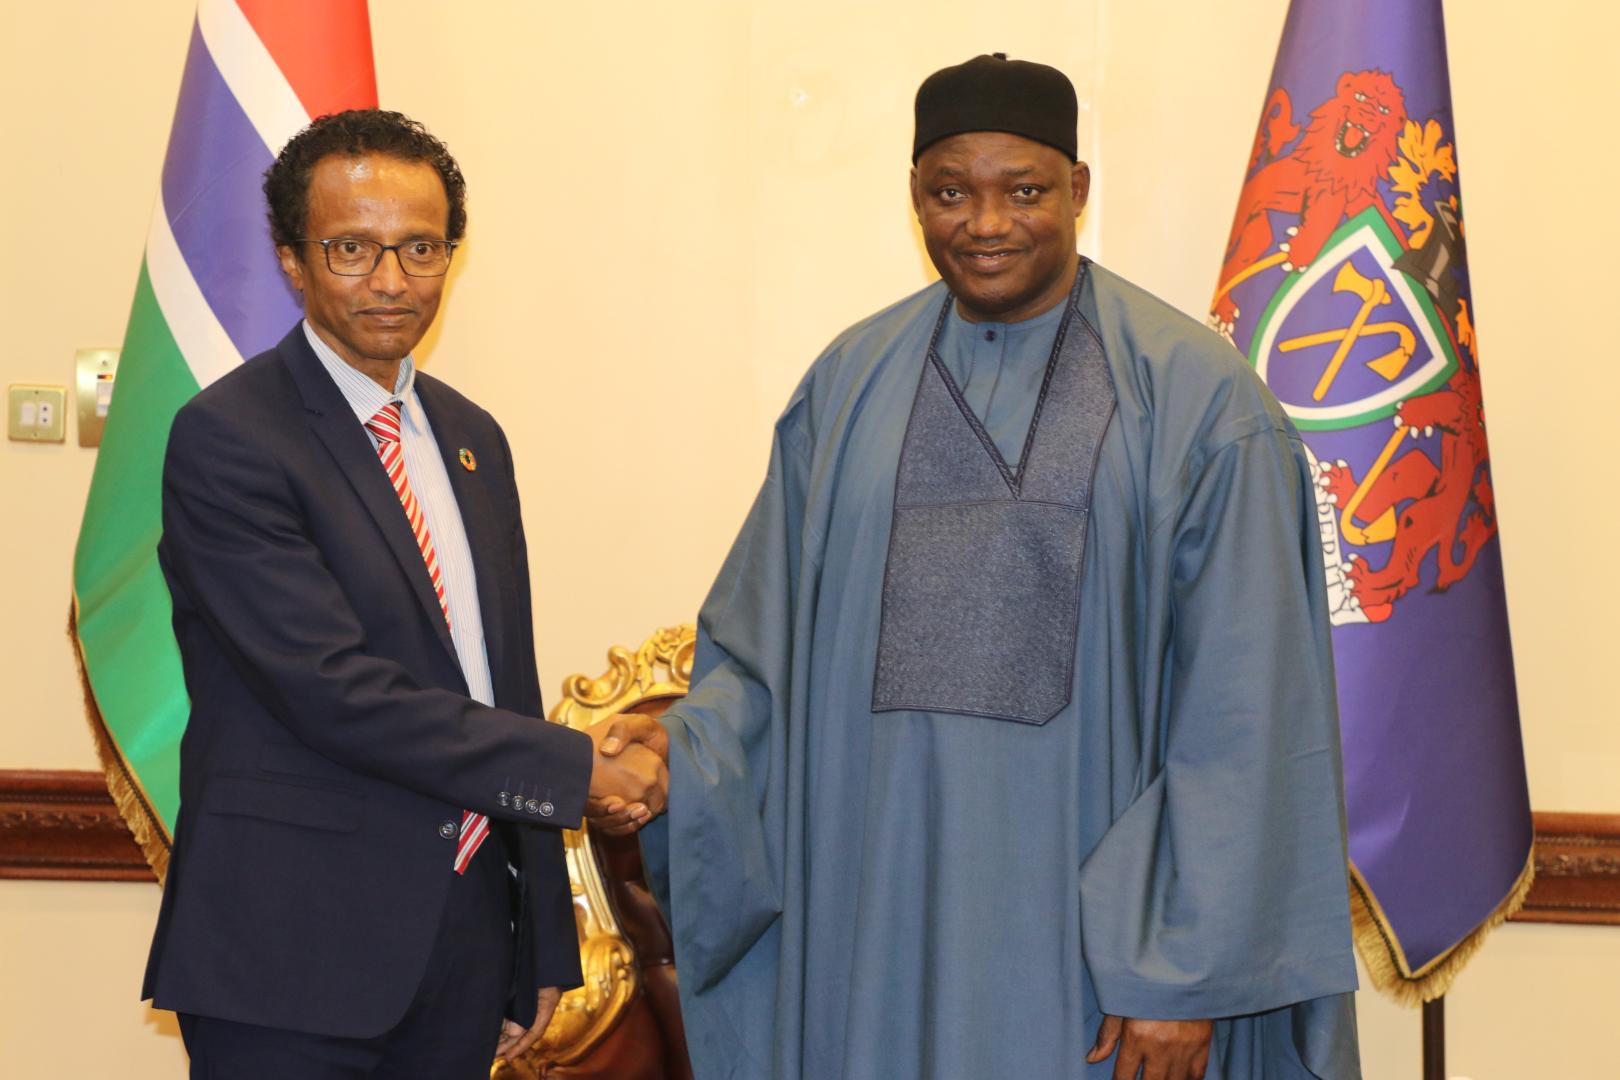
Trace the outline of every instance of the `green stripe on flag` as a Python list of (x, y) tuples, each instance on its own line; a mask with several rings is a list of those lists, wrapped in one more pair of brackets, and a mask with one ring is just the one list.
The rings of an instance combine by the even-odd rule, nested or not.
[(113, 401), (104, 430), (75, 555), (74, 580), (78, 633), (86, 670), (105, 725), (133, 778), (171, 837), (178, 806), (178, 745), (188, 714), (188, 701), (171, 621), (171, 601), (157, 561), (156, 547), (161, 531), (161, 470), (168, 434), (175, 413), (199, 388), (157, 301), (143, 260), (120, 360)]

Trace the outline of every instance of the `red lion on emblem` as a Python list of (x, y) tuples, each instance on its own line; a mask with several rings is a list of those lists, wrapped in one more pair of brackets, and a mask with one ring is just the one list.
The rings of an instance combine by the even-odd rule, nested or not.
[[(1444, 388), (1397, 405), (1396, 424), (1415, 433), (1441, 432), (1440, 466), (1421, 450), (1412, 450), (1395, 460), (1370, 486), (1354, 517), (1371, 523), (1392, 508), (1396, 513), (1393, 547), (1385, 565), (1376, 571), (1355, 554), (1347, 571), (1352, 593), (1371, 622), (1387, 620), (1395, 602), (1419, 583), (1422, 562), (1430, 550), (1438, 549), (1439, 570), (1433, 591), (1443, 592), (1467, 576), (1482, 546), (1498, 531), (1488, 463), (1488, 451), (1478, 375), (1459, 369)], [(1350, 468), (1342, 462), (1321, 464), (1319, 482), (1339, 507), (1347, 506), (1359, 486)]]
[(1398, 141), (1407, 121), (1404, 94), (1389, 74), (1374, 69), (1340, 75), (1334, 96), (1311, 112), (1303, 135), (1287, 157), (1275, 156), (1298, 132), (1288, 91), (1278, 87), (1268, 100), (1250, 161), (1251, 169), (1274, 157), (1248, 180), (1241, 193), (1221, 275), (1221, 288), (1212, 307), (1212, 321), (1229, 332), (1239, 313), (1229, 290), (1270, 247), (1274, 238), (1267, 211), (1283, 211), (1301, 216), (1274, 258), (1286, 270), (1305, 270), (1341, 222), (1369, 206), (1376, 206), (1398, 237), (1405, 237), (1376, 189), (1397, 158)]

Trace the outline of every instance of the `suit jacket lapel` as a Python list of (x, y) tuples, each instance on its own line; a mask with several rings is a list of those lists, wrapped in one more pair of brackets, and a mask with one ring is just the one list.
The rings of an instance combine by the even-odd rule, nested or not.
[[(505, 592), (500, 578), (510, 564), (510, 536), (500, 527), (506, 517), (495, 510), (500, 493), (490, 489), (505, 477), (495, 468), (497, 453), (487, 436), (487, 425), (480, 424), (476, 430), (469, 424), (465, 409), (439, 383), (417, 371), (416, 392), (430, 423), (459, 509), (474, 568), (492, 685), (498, 694), (503, 694), (503, 676), (507, 671), (505, 648), (507, 640)], [(470, 450), (475, 467), (468, 470), (461, 461), (461, 450)], [(482, 471), (476, 467), (480, 459), (491, 467)]]
[(386, 545), (403, 570), (424, 616), (428, 618), (450, 656), (456, 657), (455, 648), (423, 558), (394, 489), (380, 463), (377, 452), (344, 397), (309, 346), (300, 323), (282, 341), (277, 348), (303, 399), (310, 428), (325, 446), (385, 538)]

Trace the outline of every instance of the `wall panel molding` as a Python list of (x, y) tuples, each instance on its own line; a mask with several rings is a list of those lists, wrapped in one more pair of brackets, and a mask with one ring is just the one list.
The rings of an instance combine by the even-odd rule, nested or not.
[(1530, 895), (1513, 921), (1620, 925), (1620, 814), (1597, 814), (1554, 812), (1535, 812), (1536, 875)]
[[(102, 775), (92, 771), (0, 770), (0, 879), (152, 881), (153, 876), (106, 789)], [(1620, 925), (1620, 814), (1536, 812), (1536, 880), (1526, 902), (1513, 921)]]
[(153, 874), (113, 802), (100, 772), (86, 771), (0, 770), (0, 879), (154, 881)]

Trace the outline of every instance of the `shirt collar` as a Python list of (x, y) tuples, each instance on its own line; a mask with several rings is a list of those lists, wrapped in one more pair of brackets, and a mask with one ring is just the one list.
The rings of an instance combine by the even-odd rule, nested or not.
[(1068, 298), (1048, 310), (1028, 319), (1012, 323), (989, 321), (972, 322), (962, 316), (957, 304), (953, 302), (951, 312), (950, 327), (952, 331), (970, 336), (981, 335), (985, 331), (994, 331), (998, 337), (1014, 340), (1032, 337), (1039, 334), (1055, 331), (1068, 306)]
[(306, 339), (362, 425), (371, 420), (389, 401), (401, 401), (403, 411), (414, 425), (419, 421), (417, 397), (414, 391), (415, 366), (413, 356), (408, 354), (401, 362), (394, 391), (391, 395), (371, 379), (347, 363), (317, 334), (306, 319), (302, 324)]

